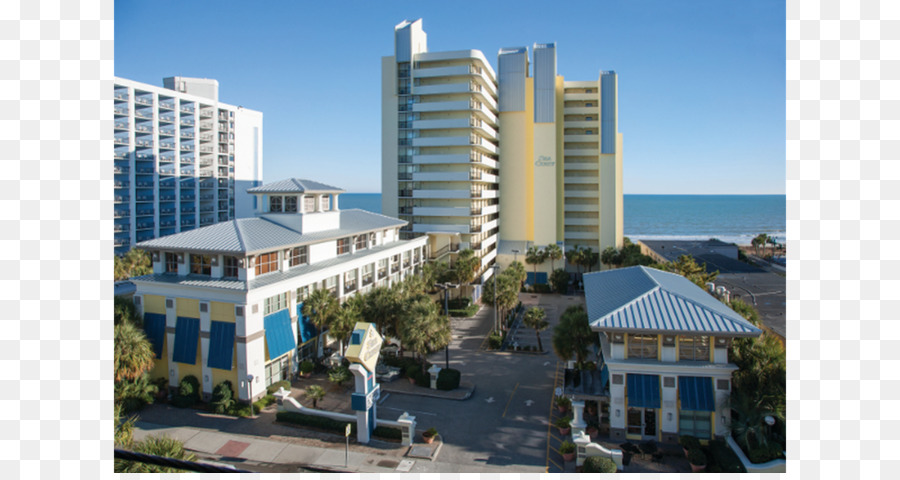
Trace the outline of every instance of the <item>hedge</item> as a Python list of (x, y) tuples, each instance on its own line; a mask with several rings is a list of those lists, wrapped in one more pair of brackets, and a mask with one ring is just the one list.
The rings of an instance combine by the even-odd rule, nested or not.
[(272, 384), (272, 385), (267, 388), (267, 394), (272, 394), (276, 392), (283, 386), (285, 390), (290, 391), (292, 386), (288, 380), (284, 380)]
[[(348, 422), (340, 421), (329, 418), (292, 412), (278, 412), (276, 415), (276, 421), (311, 427), (343, 434), (347, 423), (351, 423), (351, 435), (356, 435), (358, 425), (354, 422)], [(402, 439), (402, 433), (400, 429), (393, 427), (379, 426), (374, 429), (373, 436), (391, 440)]]
[(597, 456), (585, 458), (583, 466), (583, 473), (614, 473), (617, 471), (617, 467), (613, 460), (609, 458)]
[(458, 370), (450, 368), (444, 368), (439, 372), (436, 383), (437, 390), (453, 390), (459, 387), (461, 374)]
[[(717, 439), (709, 443), (709, 457), (714, 464), (721, 468), (721, 472), (734, 473), (746, 473), (746, 470), (733, 450), (722, 440)], [(710, 470), (708, 465), (707, 471)]]

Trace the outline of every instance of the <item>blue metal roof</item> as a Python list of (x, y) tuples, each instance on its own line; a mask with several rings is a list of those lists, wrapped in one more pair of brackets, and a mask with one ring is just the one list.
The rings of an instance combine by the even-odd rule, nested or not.
[(682, 276), (641, 266), (586, 274), (584, 278), (586, 301), (590, 325), (596, 331), (644, 331), (715, 335), (724, 334), (731, 336), (758, 336), (761, 331), (717, 299)]
[(292, 178), (282, 180), (259, 186), (248, 189), (247, 192), (252, 194), (263, 193), (341, 193), (346, 191), (343, 189), (318, 182), (304, 179)]
[(215, 368), (225, 370), (232, 370), (234, 354), (235, 334), (235, 323), (215, 321), (211, 321), (210, 329), (209, 352), (207, 366), (211, 368)]
[(176, 323), (175, 342), (173, 354), (173, 361), (192, 365), (196, 364), (197, 349), (199, 336), (199, 319), (188, 317), (176, 317)]
[(290, 314), (288, 309), (284, 309), (264, 317), (264, 323), (266, 343), (269, 355), (269, 359), (274, 359), (296, 348), (296, 335), (292, 332)]

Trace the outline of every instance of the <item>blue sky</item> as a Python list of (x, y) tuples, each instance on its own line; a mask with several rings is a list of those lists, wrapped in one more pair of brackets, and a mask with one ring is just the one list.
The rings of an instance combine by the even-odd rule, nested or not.
[(393, 26), (404, 20), (422, 18), (430, 51), (480, 49), (495, 67), (499, 48), (557, 42), (558, 72), (568, 80), (595, 80), (601, 70), (615, 70), (619, 76), (619, 130), (623, 135), (624, 190), (626, 194), (783, 194), (785, 190), (785, 7), (783, 1), (731, 2), (716, 1), (468, 2), (307, 2), (165, 1), (141, 2), (116, 0), (115, 5), (115, 75), (160, 86), (163, 77), (177, 75), (218, 79), (220, 101), (264, 112), (264, 181), (298, 176), (340, 186), (351, 192), (379, 192), (381, 137), (380, 57), (393, 54)]

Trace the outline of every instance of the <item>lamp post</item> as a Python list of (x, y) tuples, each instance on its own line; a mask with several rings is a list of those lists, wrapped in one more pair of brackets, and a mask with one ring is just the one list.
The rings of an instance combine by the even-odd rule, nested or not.
[[(435, 284), (435, 287), (442, 289), (444, 292), (444, 296), (445, 316), (447, 316), (449, 323), (448, 297), (448, 293), (450, 288), (457, 288), (460, 286), (456, 284), (446, 283), (442, 283), (438, 284)], [(446, 347), (445, 345), (445, 365), (448, 370), (449, 368), (449, 341)], [(452, 341), (452, 334), (451, 339)]]
[(520, 254), (520, 250), (516, 249), (513, 249), (511, 250), (514, 255), (514, 262), (518, 261), (517, 260), (517, 256), (519, 252)]
[(251, 374), (247, 374), (248, 395), (248, 399), (250, 404), (251, 412), (251, 419), (254, 415), (254, 410), (252, 396), (252, 382), (254, 378), (255, 377)]
[(495, 331), (499, 331), (498, 315), (497, 313), (498, 309), (497, 302), (497, 278), (499, 267), (496, 263), (492, 267), (493, 274), (494, 280), (494, 321)]

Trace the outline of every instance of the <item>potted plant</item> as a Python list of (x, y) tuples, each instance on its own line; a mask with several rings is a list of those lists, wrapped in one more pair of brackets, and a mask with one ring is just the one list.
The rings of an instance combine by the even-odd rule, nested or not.
[(309, 378), (314, 368), (314, 363), (309, 360), (304, 360), (300, 365), (300, 376), (304, 378)]
[(701, 448), (694, 448), (689, 450), (688, 457), (689, 462), (691, 466), (693, 472), (697, 472), (704, 469), (706, 467), (707, 459), (706, 455)]
[(688, 457), (689, 451), (695, 449), (699, 449), (700, 445), (699, 439), (693, 436), (689, 435), (679, 436), (679, 443), (683, 448), (685, 457)]
[(430, 444), (434, 441), (434, 437), (436, 436), (438, 432), (437, 432), (436, 428), (432, 427), (422, 433), (423, 440), (426, 444)]
[(406, 375), (408, 379), (411, 384), (416, 384), (416, 378), (420, 373), (421, 367), (417, 365), (409, 365), (406, 370)]
[(566, 440), (561, 443), (558, 451), (562, 454), (564, 461), (568, 462), (575, 460), (576, 450), (576, 445), (570, 441)]
[(564, 413), (568, 410), (571, 405), (571, 400), (564, 396), (556, 396), (555, 399), (556, 405), (560, 413)]
[(585, 411), (590, 415), (596, 415), (597, 413), (597, 402), (594, 400), (589, 400), (585, 402)]
[(558, 428), (561, 435), (568, 435), (571, 430), (571, 419), (568, 417), (562, 417), (555, 422), (555, 426)]
[(592, 439), (598, 435), (599, 431), (599, 426), (598, 424), (594, 422), (589, 422), (586, 428), (586, 432)]

